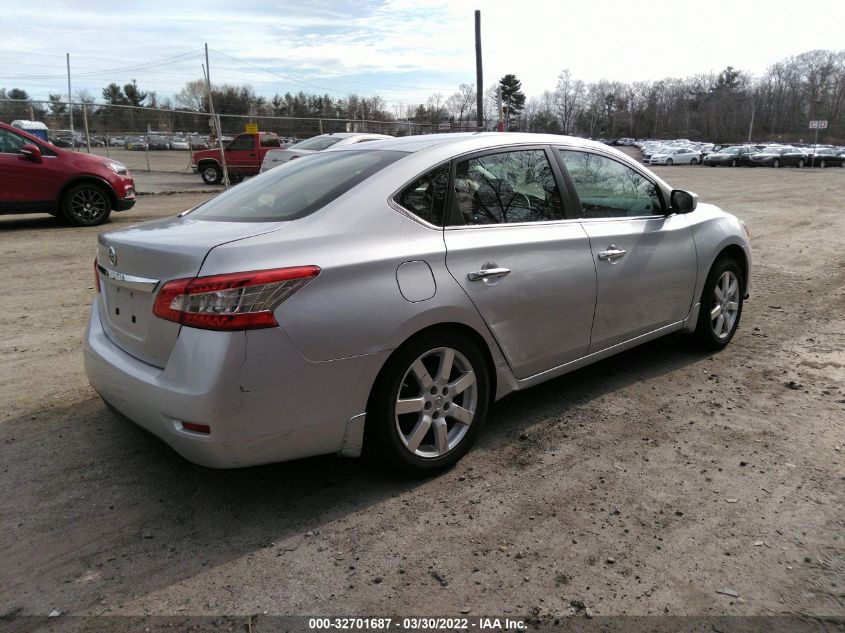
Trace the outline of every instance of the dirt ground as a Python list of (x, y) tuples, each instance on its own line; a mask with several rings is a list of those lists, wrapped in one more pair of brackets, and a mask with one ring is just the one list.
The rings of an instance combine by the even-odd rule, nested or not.
[(148, 196), (100, 229), (70, 229), (45, 216), (0, 217), (0, 265), (6, 271), (0, 306), (0, 616), (63, 614), (188, 615), (242, 614), (381, 615), (507, 614), (543, 618), (569, 615), (674, 614), (686, 615), (763, 614), (845, 615), (845, 350), (845, 169), (745, 169), (674, 167), (656, 170), (667, 180), (739, 215), (750, 225), (755, 255), (751, 292), (737, 336), (726, 350), (713, 356), (691, 350), (682, 336), (668, 337), (501, 401), (493, 407), (480, 443), (455, 469), (429, 481), (400, 480), (360, 461), (329, 457), (238, 471), (212, 471), (189, 464), (156, 439), (109, 412), (85, 382), (80, 344), (94, 291), (92, 267), (97, 233), (187, 209), (205, 196)]

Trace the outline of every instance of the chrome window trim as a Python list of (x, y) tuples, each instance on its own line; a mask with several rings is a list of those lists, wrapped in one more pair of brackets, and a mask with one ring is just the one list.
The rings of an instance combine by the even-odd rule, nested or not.
[[(437, 226), (421, 218), (395, 201), (395, 199), (391, 196), (387, 201), (388, 206), (402, 215), (418, 223), (426, 228), (435, 230), (442, 231), (444, 227)], [(420, 178), (418, 176), (415, 180)]]
[(444, 230), (450, 231), (455, 230), (464, 230), (468, 229), (472, 230), (485, 229), (500, 229), (516, 227), (526, 227), (569, 224), (570, 223), (578, 223), (581, 221), (577, 218), (565, 218), (558, 220), (549, 220), (529, 222), (507, 223), (484, 224), (466, 225), (452, 226), (444, 227)]

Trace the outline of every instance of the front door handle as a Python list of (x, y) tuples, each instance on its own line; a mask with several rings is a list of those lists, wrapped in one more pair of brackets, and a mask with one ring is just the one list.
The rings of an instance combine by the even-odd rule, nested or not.
[(468, 279), (471, 281), (475, 281), (491, 279), (501, 277), (508, 274), (512, 271), (508, 268), (496, 267), (491, 268), (486, 268), (468, 273)]
[(601, 251), (598, 255), (599, 260), (605, 261), (609, 261), (612, 263), (625, 256), (627, 250), (618, 249), (615, 244), (611, 244), (607, 250)]

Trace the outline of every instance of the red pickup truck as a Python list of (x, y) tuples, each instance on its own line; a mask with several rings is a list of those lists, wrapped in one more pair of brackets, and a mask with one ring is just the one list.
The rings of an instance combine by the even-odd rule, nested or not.
[[(269, 150), (286, 146), (276, 134), (261, 132), (256, 134), (250, 133), (244, 133), (237, 136), (222, 150), (225, 154), (225, 161), (228, 173), (235, 180), (239, 180), (244, 177), (258, 174), (265, 154)], [(220, 147), (212, 149), (194, 152), (192, 169), (195, 173), (199, 173), (206, 184), (219, 184), (223, 178), (223, 172)]]

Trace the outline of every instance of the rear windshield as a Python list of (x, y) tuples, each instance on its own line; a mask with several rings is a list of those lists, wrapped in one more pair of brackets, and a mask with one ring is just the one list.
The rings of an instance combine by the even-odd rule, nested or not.
[(296, 149), (321, 151), (329, 147), (343, 139), (341, 137), (321, 136), (299, 142), (292, 147)]
[(345, 151), (311, 155), (287, 162), (237, 186), (217, 196), (190, 213), (191, 218), (210, 221), (257, 222), (269, 222), (293, 220), (310, 214), (336, 199), (388, 165), (407, 155), (405, 152), (385, 151)]

